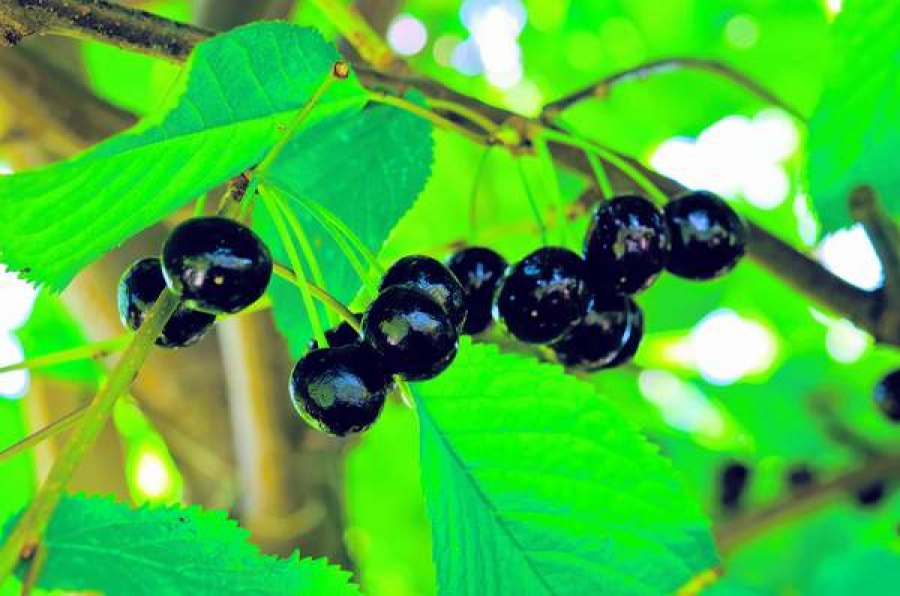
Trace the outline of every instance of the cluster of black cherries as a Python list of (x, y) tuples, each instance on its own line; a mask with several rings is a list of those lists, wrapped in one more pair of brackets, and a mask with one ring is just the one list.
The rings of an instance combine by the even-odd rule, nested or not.
[[(719, 472), (718, 485), (718, 498), (720, 505), (725, 512), (731, 513), (740, 509), (747, 488), (753, 473), (752, 468), (747, 463), (737, 460), (732, 460), (725, 463)], [(886, 419), (893, 423), (900, 423), (900, 370), (894, 370), (881, 378), (875, 387), (873, 395), (876, 406)], [(815, 468), (805, 463), (799, 463), (787, 469), (785, 476), (785, 482), (789, 490), (796, 493), (801, 493), (815, 488), (819, 481)], [(853, 498), (860, 507), (873, 507), (882, 502), (889, 492), (889, 483), (884, 479), (877, 479), (862, 485), (852, 491)]]
[(445, 370), (456, 356), (460, 334), (484, 334), (496, 320), (504, 331), (523, 343), (547, 346), (554, 358), (571, 370), (595, 371), (623, 364), (634, 356), (643, 335), (643, 313), (630, 296), (649, 287), (665, 269), (681, 277), (697, 280), (713, 279), (731, 270), (743, 254), (747, 234), (741, 219), (724, 201), (708, 192), (691, 192), (675, 199), (661, 209), (645, 198), (634, 195), (618, 196), (600, 205), (594, 213), (581, 256), (563, 247), (543, 246), (512, 265), (489, 247), (467, 247), (453, 254), (445, 264), (426, 256), (405, 256), (386, 270), (377, 296), (361, 316), (360, 334), (346, 322), (326, 333), (327, 349), (314, 344), (293, 370), (290, 387), (295, 408), (310, 425), (337, 436), (364, 430), (377, 419), (396, 376), (409, 381), (431, 380)]

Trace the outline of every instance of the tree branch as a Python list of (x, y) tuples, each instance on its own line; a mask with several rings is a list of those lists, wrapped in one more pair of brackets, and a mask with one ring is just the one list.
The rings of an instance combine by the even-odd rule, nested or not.
[(591, 98), (606, 98), (614, 87), (622, 83), (643, 79), (659, 74), (687, 70), (693, 70), (705, 72), (730, 80), (765, 102), (778, 107), (785, 111), (801, 122), (805, 122), (806, 118), (793, 107), (750, 77), (717, 60), (688, 57), (677, 57), (655, 60), (639, 65), (633, 68), (613, 73), (597, 82), (548, 104), (543, 109), (541, 119), (548, 122), (556, 118), (560, 113), (578, 103)]
[(882, 292), (886, 300), (893, 304), (900, 303), (900, 234), (890, 215), (885, 210), (872, 187), (868, 186), (861, 186), (852, 191), (849, 202), (850, 212), (853, 219), (862, 225), (882, 265), (884, 280)]
[(791, 494), (765, 508), (738, 515), (722, 523), (717, 530), (716, 535), (718, 545), (722, 553), (727, 555), (746, 542), (787, 521), (813, 512), (840, 498), (850, 498), (854, 492), (875, 482), (900, 477), (900, 453), (895, 452), (891, 455), (881, 456), (867, 460), (862, 466), (848, 471), (827, 481), (812, 485), (805, 489)]
[(176, 60), (184, 60), (194, 46), (210, 36), (210, 32), (199, 28), (160, 17), (145, 11), (120, 5), (102, 0), (0, 0), (0, 45), (12, 46), (28, 36), (55, 33), (63, 33), (98, 40), (131, 50)]

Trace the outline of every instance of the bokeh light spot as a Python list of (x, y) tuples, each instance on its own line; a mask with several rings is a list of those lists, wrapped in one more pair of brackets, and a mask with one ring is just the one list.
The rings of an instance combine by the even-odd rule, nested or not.
[(404, 56), (410, 56), (420, 53), (425, 46), (427, 41), (427, 31), (425, 25), (418, 19), (408, 14), (401, 14), (394, 18), (394, 20), (390, 23), (387, 34), (388, 43), (395, 52)]
[(850, 228), (839, 230), (823, 238), (817, 250), (817, 254), (822, 264), (833, 273), (848, 282), (862, 289), (873, 290), (881, 285), (883, 277), (883, 272), (881, 264), (868, 237), (860, 224), (856, 224)]
[(759, 374), (768, 370), (774, 362), (778, 351), (777, 340), (768, 327), (754, 320), (742, 317), (729, 309), (719, 309), (709, 314), (697, 324), (691, 332), (689, 339), (695, 365), (703, 377), (710, 383), (721, 385), (731, 384), (750, 374)]

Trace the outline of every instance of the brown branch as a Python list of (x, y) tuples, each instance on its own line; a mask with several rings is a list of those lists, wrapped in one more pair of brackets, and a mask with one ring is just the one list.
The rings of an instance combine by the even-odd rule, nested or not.
[(900, 453), (895, 453), (870, 459), (860, 466), (837, 476), (830, 480), (821, 482), (790, 494), (767, 507), (736, 516), (722, 523), (717, 530), (716, 538), (721, 552), (726, 555), (747, 542), (773, 528), (793, 519), (815, 512), (837, 499), (848, 498), (856, 491), (876, 482), (900, 477)]
[(900, 234), (892, 218), (885, 210), (872, 187), (868, 186), (862, 186), (853, 190), (850, 197), (849, 205), (852, 218), (862, 225), (882, 265), (884, 278), (883, 288), (882, 292), (886, 300), (892, 303), (900, 303)]
[(289, 16), (295, 4), (295, 0), (258, 0), (251, 2), (244, 0), (197, 0), (193, 1), (194, 21), (200, 27), (218, 31), (224, 31), (240, 25), (263, 19), (283, 19)]
[(160, 17), (145, 11), (120, 5), (102, 0), (0, 0), (0, 45), (12, 46), (28, 36), (61, 33), (93, 39), (131, 50), (176, 60), (184, 60), (196, 44), (209, 37), (210, 32), (199, 28)]
[(548, 104), (543, 109), (541, 119), (547, 122), (555, 119), (560, 113), (578, 103), (591, 98), (606, 98), (614, 87), (622, 83), (644, 79), (659, 74), (688, 70), (694, 70), (710, 73), (731, 81), (768, 103), (778, 107), (785, 111), (801, 122), (805, 122), (806, 118), (797, 110), (779, 97), (771, 92), (752, 78), (717, 60), (687, 57), (676, 57), (651, 61), (626, 70), (620, 71), (607, 76), (597, 82)]

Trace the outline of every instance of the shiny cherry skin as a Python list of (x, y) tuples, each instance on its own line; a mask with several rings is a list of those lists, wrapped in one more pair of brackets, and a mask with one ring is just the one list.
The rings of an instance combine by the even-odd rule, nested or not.
[(162, 250), (162, 264), (166, 282), (171, 290), (182, 297), (185, 305), (193, 309), (216, 314), (239, 312), (260, 298), (267, 288), (273, 269), (273, 262), (268, 248), (252, 230), (232, 220), (220, 217), (199, 217), (185, 221), (173, 229)]
[(882, 378), (875, 387), (874, 396), (875, 401), (878, 408), (885, 417), (889, 420), (896, 423), (900, 423), (900, 370), (895, 370)]
[(441, 305), (429, 294), (409, 286), (393, 286), (386, 289), (371, 303), (364, 316), (362, 326), (364, 341), (379, 354), (387, 372), (397, 374), (410, 381), (421, 381), (436, 377), (451, 364), (458, 350), (458, 337), (456, 328)]
[(560, 363), (568, 368), (588, 372), (600, 370), (607, 367), (620, 353), (630, 335), (633, 313), (628, 297), (613, 294), (596, 293), (591, 296), (586, 313), (582, 320), (559, 340), (550, 346)]
[(543, 247), (531, 253), (509, 268), (502, 279), (496, 293), (493, 312), (495, 320), (499, 321), (512, 336), (525, 343), (548, 344), (559, 340), (582, 319), (586, 312), (589, 296), (586, 267), (583, 260), (576, 254), (564, 248), (556, 247)]
[[(135, 332), (145, 320), (149, 311), (163, 291), (167, 291), (159, 260), (155, 258), (144, 258), (133, 263), (124, 273), (119, 283), (117, 294), (117, 304), (120, 317), (124, 325)], [(195, 311), (180, 305), (165, 326), (161, 334), (155, 341), (156, 345), (167, 348), (187, 347), (196, 343), (209, 331), (215, 321), (215, 316), (211, 314)]]
[(313, 350), (297, 362), (291, 375), (289, 389), (293, 404), (300, 417), (313, 427), (328, 434), (342, 436), (364, 430), (373, 424), (379, 415), (392, 385), (390, 377), (381, 365), (377, 356), (364, 344), (358, 343), (353, 345)]
[(698, 191), (686, 194), (674, 199), (665, 206), (664, 211), (671, 236), (671, 252), (667, 267), (668, 271), (680, 277), (695, 280), (708, 280), (722, 276), (733, 269), (744, 254), (747, 237), (747, 231), (740, 217), (724, 200), (709, 192)]
[(507, 261), (499, 254), (490, 248), (473, 246), (461, 249), (452, 255), (447, 261), (447, 265), (462, 285), (467, 315), (462, 330), (464, 334), (475, 335), (487, 331), (493, 323), (492, 314), (493, 298), (496, 289), (508, 265)]
[(612, 368), (620, 366), (629, 362), (634, 358), (638, 350), (644, 334), (644, 316), (643, 311), (637, 303), (629, 297), (628, 302), (630, 312), (629, 325), (624, 344), (617, 355), (607, 364), (606, 368)]
[(594, 213), (584, 242), (584, 256), (592, 276), (599, 289), (624, 294), (635, 294), (648, 288), (658, 277), (669, 259), (670, 235), (663, 213), (648, 199), (635, 195), (622, 195), (600, 205)]
[[(336, 326), (325, 331), (324, 334), (329, 347), (340, 347), (354, 344), (361, 341), (361, 336), (349, 323), (343, 321)], [(320, 347), (315, 339), (311, 339), (309, 345), (309, 350), (317, 349)], [(358, 320), (360, 319), (360, 314), (354, 313), (354, 317)]]
[(458, 330), (462, 328), (466, 317), (465, 299), (463, 289), (458, 279), (448, 267), (439, 261), (430, 257), (421, 255), (412, 255), (401, 258), (397, 261), (385, 272), (379, 289), (383, 290), (392, 286), (407, 285), (427, 293), (439, 304), (443, 307)]

